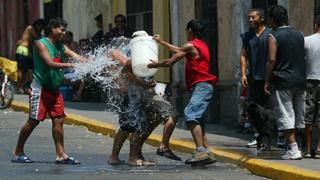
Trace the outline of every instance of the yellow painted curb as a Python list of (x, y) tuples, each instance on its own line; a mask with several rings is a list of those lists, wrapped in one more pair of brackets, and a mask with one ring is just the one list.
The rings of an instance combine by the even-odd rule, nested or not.
[[(211, 147), (210, 149), (214, 154), (218, 161), (228, 162), (247, 169), (253, 173), (257, 175), (266, 177), (274, 179), (293, 180), (320, 180), (320, 172), (305, 169), (281, 163), (273, 162), (265, 160), (253, 158), (248, 157), (244, 154), (230, 150), (222, 149)], [(68, 124), (87, 127), (90, 131), (103, 134), (112, 137), (114, 137), (116, 129), (112, 124), (107, 123), (77, 115), (68, 113), (64, 123)], [(185, 153), (190, 153), (194, 151), (195, 147), (193, 142), (181, 140), (171, 139), (170, 144), (171, 149), (174, 150)], [(14, 100), (11, 105), (12, 109), (16, 111), (22, 111), (28, 114), (29, 110), (29, 104), (20, 102)], [(154, 146), (158, 146), (162, 139), (162, 135), (151, 134), (146, 142), (148, 144)]]

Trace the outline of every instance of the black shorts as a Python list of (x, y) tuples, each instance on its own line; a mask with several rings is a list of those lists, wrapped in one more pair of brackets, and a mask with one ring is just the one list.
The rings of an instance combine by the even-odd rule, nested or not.
[(33, 62), (32, 58), (29, 57), (24, 55), (18, 54), (16, 54), (16, 60), (18, 65), (18, 69), (23, 71), (26, 72), (29, 70), (33, 70)]

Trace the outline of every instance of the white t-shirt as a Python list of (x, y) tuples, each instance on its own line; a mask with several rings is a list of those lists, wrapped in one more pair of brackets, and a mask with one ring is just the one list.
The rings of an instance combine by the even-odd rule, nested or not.
[(305, 37), (305, 42), (306, 60), (306, 67), (307, 79), (309, 79), (320, 80), (320, 33), (315, 33), (315, 34)]

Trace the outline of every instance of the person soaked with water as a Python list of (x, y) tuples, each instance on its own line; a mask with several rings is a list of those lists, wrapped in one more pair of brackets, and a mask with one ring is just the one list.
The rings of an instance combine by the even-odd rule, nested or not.
[(33, 80), (31, 84), (31, 94), (29, 98), (30, 107), (28, 120), (21, 129), (16, 147), (13, 152), (15, 158), (11, 161), (18, 163), (30, 163), (34, 162), (24, 153), (24, 146), (27, 140), (30, 135), (40, 122), (44, 120), (48, 114), (52, 121), (52, 133), (55, 145), (56, 155), (56, 164), (79, 164), (81, 162), (67, 155), (64, 146), (64, 135), (63, 124), (65, 115), (63, 98), (59, 89), (62, 83), (63, 77), (63, 73), (62, 69), (71, 68), (74, 64), (64, 62), (65, 57), (71, 57), (81, 62), (87, 61), (87, 59), (75, 53), (62, 43), (62, 40), (65, 34), (67, 25), (66, 21), (60, 18), (52, 18), (49, 22), (46, 28), (48, 33), (47, 37), (42, 38), (36, 42), (33, 52), (34, 63)]
[(209, 145), (206, 138), (204, 114), (212, 97), (214, 88), (213, 88), (217, 81), (217, 77), (209, 73), (210, 57), (209, 49), (205, 40), (205, 28), (204, 23), (200, 20), (196, 19), (189, 21), (186, 27), (186, 32), (188, 40), (182, 47), (178, 47), (161, 40), (159, 35), (154, 36), (154, 39), (174, 54), (172, 57), (163, 61), (158, 63), (154, 61), (148, 65), (149, 68), (170, 67), (180, 60), (184, 58), (186, 59), (185, 75), (187, 88), (193, 92), (188, 103), (184, 110), (184, 114), (187, 126), (191, 131), (196, 147), (191, 159), (185, 161), (186, 164), (197, 165), (202, 165), (211, 164), (216, 161), (212, 152), (208, 149)]
[(130, 144), (130, 151), (128, 163), (132, 165), (149, 165), (154, 163), (145, 160), (142, 154), (142, 146), (154, 129), (164, 120), (165, 122), (165, 126), (163, 132), (163, 139), (159, 146), (157, 153), (158, 154), (174, 160), (182, 160), (169, 149), (169, 141), (176, 123), (176, 119), (177, 113), (170, 103), (155, 93), (155, 91), (151, 88), (155, 86), (155, 81), (151, 80), (146, 81), (136, 77), (132, 71), (131, 61), (124, 57), (119, 51), (115, 51), (112, 55), (113, 59), (117, 60), (124, 65), (124, 71), (126, 74), (125, 78), (129, 84), (126, 92), (124, 96), (125, 97), (124, 102), (125, 111), (120, 113), (119, 121), (120, 127), (117, 132), (114, 142), (113, 151), (109, 158), (109, 164), (118, 164), (122, 162), (118, 157), (119, 156), (119, 152), (125, 140), (130, 132), (134, 132), (133, 138)]

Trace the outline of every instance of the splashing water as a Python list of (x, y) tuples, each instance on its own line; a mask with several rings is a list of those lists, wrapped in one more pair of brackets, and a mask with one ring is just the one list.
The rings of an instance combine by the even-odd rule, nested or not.
[(121, 99), (121, 95), (118, 91), (120, 87), (119, 82), (124, 81), (124, 80), (121, 74), (123, 66), (118, 63), (118, 61), (114, 61), (109, 55), (116, 50), (121, 51), (125, 56), (130, 56), (130, 52), (129, 43), (130, 39), (124, 37), (120, 37), (112, 40), (109, 45), (105, 46), (101, 46), (85, 54), (86, 57), (88, 57), (88, 61), (84, 63), (75, 63), (74, 68), (75, 73), (83, 80), (86, 79), (90, 81), (95, 81), (99, 86), (95, 88), (101, 88), (103, 93), (105, 93), (107, 98), (105, 102), (106, 106), (106, 110), (112, 112), (120, 112)]

